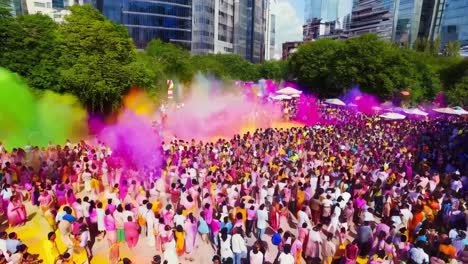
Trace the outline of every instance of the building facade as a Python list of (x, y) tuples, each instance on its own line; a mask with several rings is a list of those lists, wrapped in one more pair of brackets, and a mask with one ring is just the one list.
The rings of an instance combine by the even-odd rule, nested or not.
[(286, 42), (282, 44), (282, 58), (283, 60), (287, 60), (291, 54), (295, 52), (301, 44), (305, 43), (301, 41), (296, 41), (294, 42)]
[(305, 3), (305, 23), (303, 26), (303, 37), (304, 41), (327, 37), (339, 37), (350, 28), (351, 20), (351, 16), (353, 4), (353, 0), (307, 0)]
[(407, 45), (411, 46), (414, 41), (418, 38), (420, 26), (421, 17), (423, 9), (423, 0), (397, 0), (396, 3), (393, 36), (392, 38), (393, 42), (397, 43), (403, 46)]
[(468, 0), (446, 0), (445, 4), (445, 8), (441, 24), (441, 34), (442, 46), (445, 46), (448, 42), (459, 41), (461, 45), (463, 50), (468, 46)]
[(348, 36), (351, 37), (357, 36), (368, 33), (373, 33), (379, 36), (380, 38), (391, 41), (393, 36), (394, 20), (397, 3), (395, 0), (354, 0), (352, 11), (350, 28), (348, 31)]
[(268, 24), (270, 28), (266, 31), (270, 33), (269, 34), (267, 37), (267, 38), (269, 41), (265, 47), (266, 51), (267, 49), (268, 51), (265, 57), (265, 60), (269, 60), (273, 59), (275, 54), (276, 36), (276, 15), (272, 14), (270, 14), (270, 20)]
[(95, 7), (108, 18), (127, 27), (136, 47), (140, 49), (145, 48), (150, 41), (154, 39), (160, 39), (166, 42), (174, 43), (189, 49), (191, 48), (192, 26), (192, 0), (186, 0), (158, 1), (144, 0), (95, 0)]

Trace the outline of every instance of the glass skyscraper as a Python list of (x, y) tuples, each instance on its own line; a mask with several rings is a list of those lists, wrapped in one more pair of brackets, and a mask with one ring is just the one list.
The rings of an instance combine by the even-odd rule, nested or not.
[(141, 49), (145, 48), (150, 41), (154, 39), (160, 39), (163, 41), (178, 44), (189, 49), (191, 48), (192, 26), (192, 0), (168, 0), (164, 1), (140, 0), (96, 0), (95, 4), (97, 9), (99, 10), (108, 18), (127, 27), (136, 47)]
[(407, 44), (411, 46), (418, 36), (419, 29), (423, 4), (423, 0), (397, 0), (397, 7), (395, 11), (395, 15), (393, 37), (393, 41), (402, 45)]
[(441, 32), (442, 46), (452, 41), (459, 41), (463, 47), (468, 45), (468, 0), (446, 0), (445, 5), (445, 10), (443, 15), (441, 28)]
[(322, 37), (340, 37), (341, 32), (348, 30), (350, 26), (353, 0), (305, 0), (305, 24), (303, 27), (303, 36), (304, 40), (310, 40)]

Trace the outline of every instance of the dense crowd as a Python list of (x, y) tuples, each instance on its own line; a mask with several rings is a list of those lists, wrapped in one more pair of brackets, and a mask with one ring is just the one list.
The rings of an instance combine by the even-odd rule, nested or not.
[(93, 259), (93, 246), (96, 240), (106, 240), (109, 247), (109, 263), (133, 263), (119, 254), (119, 248), (125, 244), (132, 249), (144, 243), (154, 249), (153, 263), (177, 263), (194, 261), (200, 244), (212, 245), (213, 263), (347, 263), (468, 263), (468, 240), (467, 236), (468, 210), (466, 202), (468, 191), (468, 122), (460, 117), (436, 117), (426, 120), (409, 119), (394, 121), (353, 113), (343, 109), (323, 108), (325, 123), (311, 127), (259, 129), (230, 139), (204, 143), (195, 141), (174, 140), (161, 146), (163, 164), (159, 172), (152, 173), (127, 166), (113, 158), (111, 150), (103, 144), (71, 143), (43, 148), (28, 146), (7, 151), (0, 143), (1, 210), (10, 227), (29, 223), (25, 203), (29, 201), (49, 224), (50, 232), (44, 239), (43, 252), (39, 255), (31, 253), (21, 239), (21, 234), (0, 232), (0, 263), (82, 263)]

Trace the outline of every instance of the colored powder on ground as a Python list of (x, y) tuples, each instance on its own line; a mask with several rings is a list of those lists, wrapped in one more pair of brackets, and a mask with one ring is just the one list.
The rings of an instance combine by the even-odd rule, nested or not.
[(56, 144), (64, 144), (68, 138), (73, 141), (77, 141), (87, 136), (87, 113), (81, 106), (76, 98), (70, 95), (59, 95), (47, 90), (39, 96), (35, 96), (22, 79), (16, 74), (10, 72), (0, 67), (0, 139), (8, 150), (10, 150), (15, 147), (23, 147), (27, 145), (33, 145), (43, 147), (47, 146), (49, 142)]

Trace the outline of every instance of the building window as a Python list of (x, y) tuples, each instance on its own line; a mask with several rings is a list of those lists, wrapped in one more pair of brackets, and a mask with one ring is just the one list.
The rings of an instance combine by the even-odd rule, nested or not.
[(45, 3), (35, 2), (34, 1), (34, 5), (35, 7), (44, 8), (46, 7), (46, 4)]

